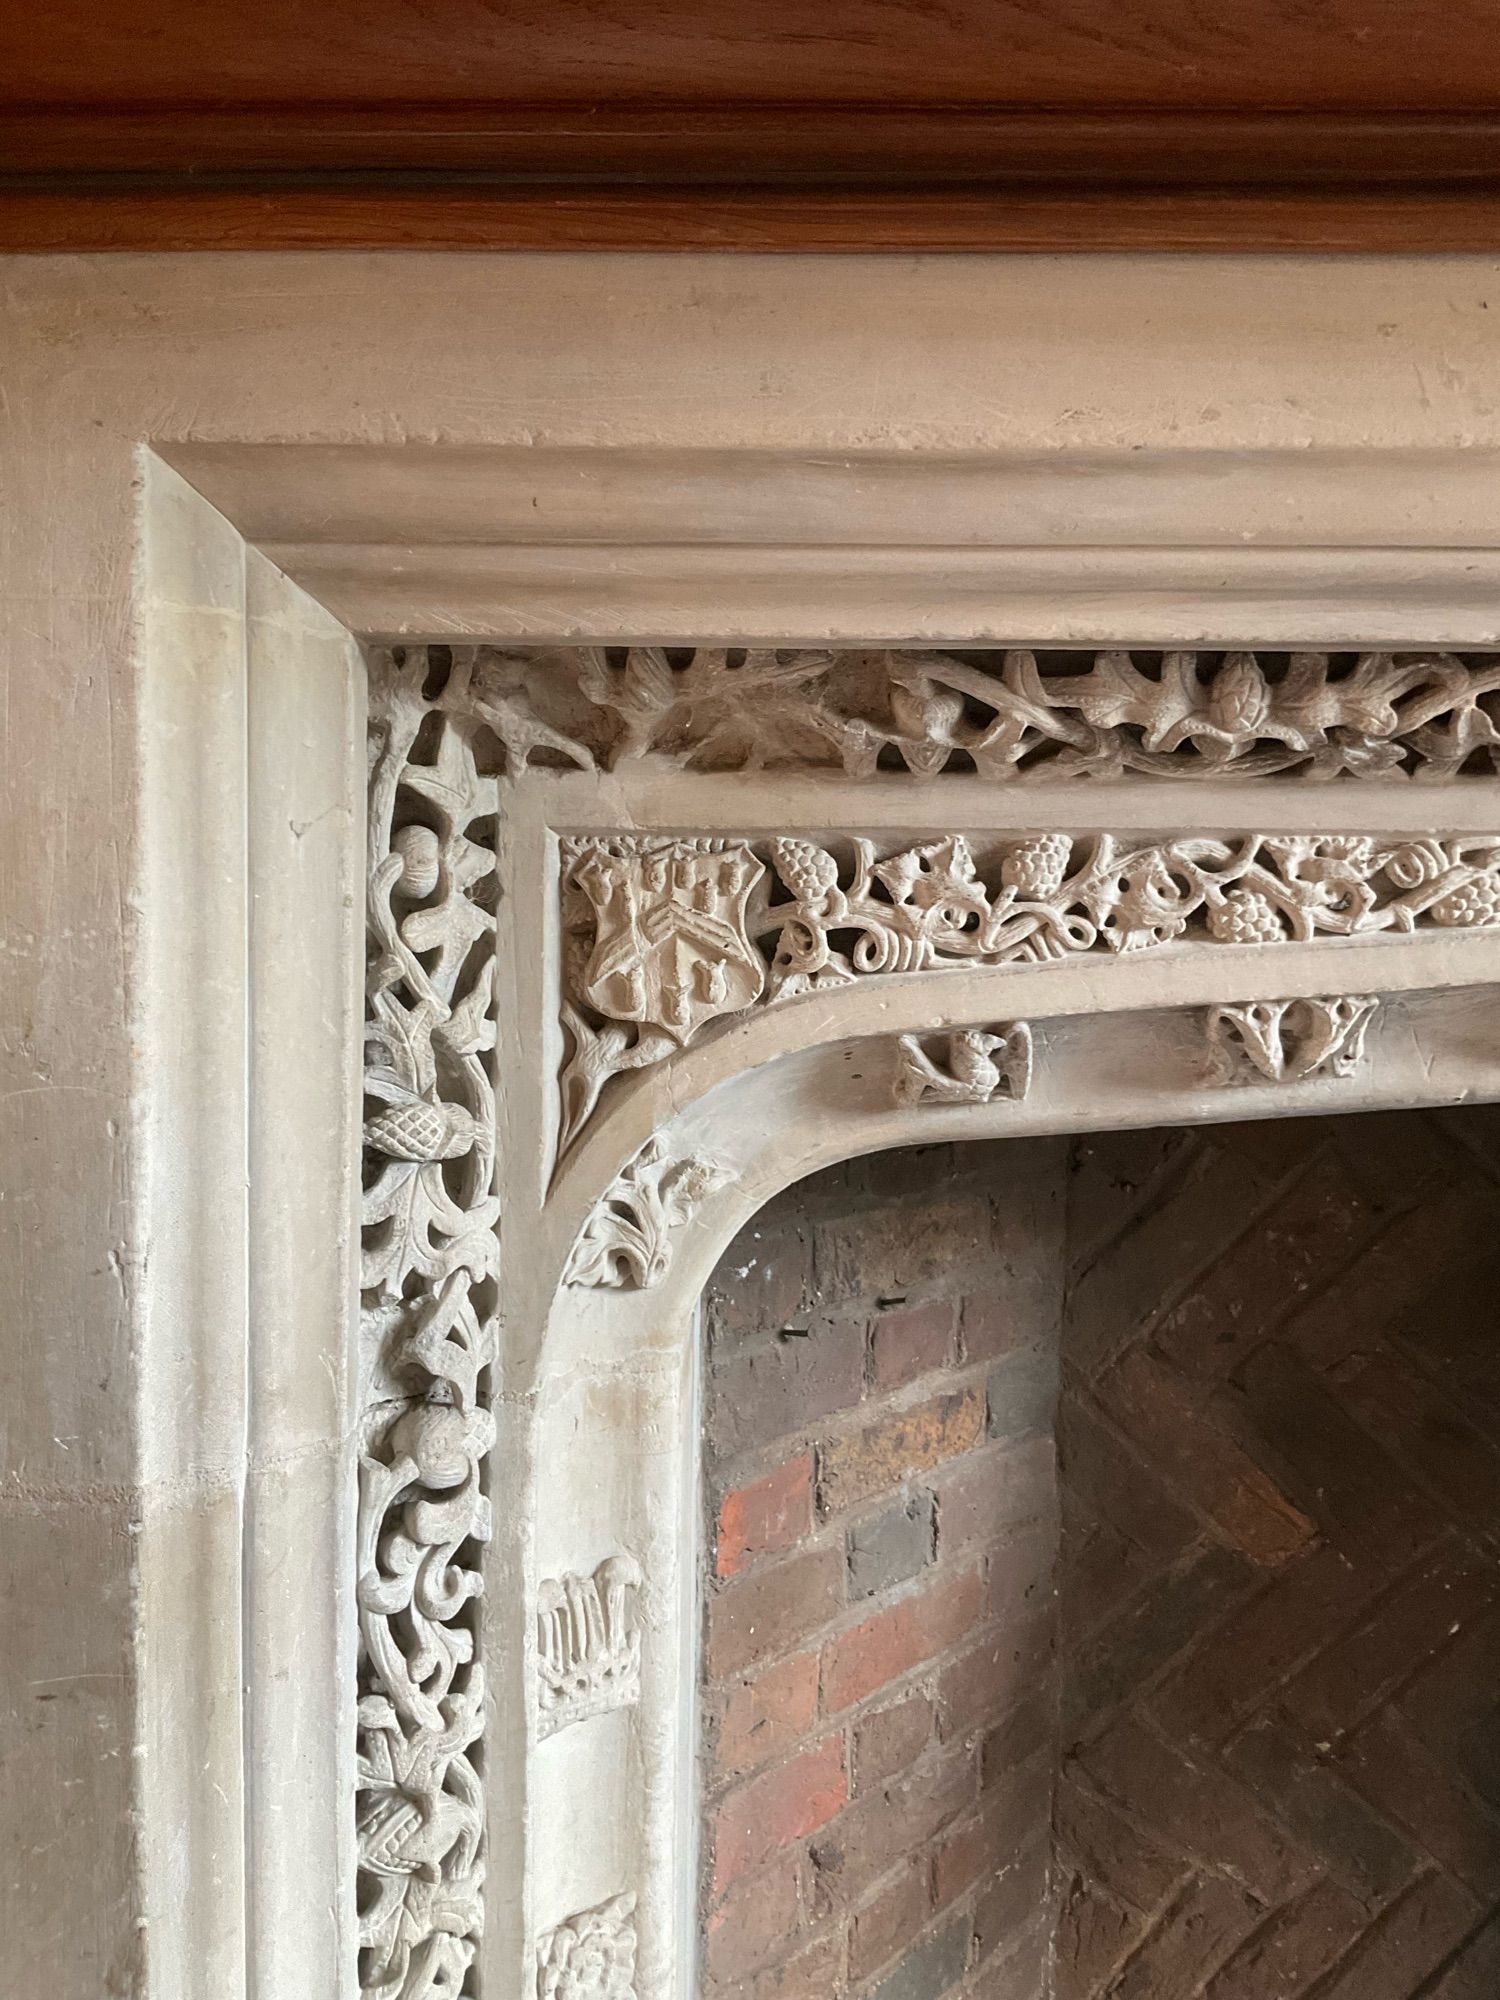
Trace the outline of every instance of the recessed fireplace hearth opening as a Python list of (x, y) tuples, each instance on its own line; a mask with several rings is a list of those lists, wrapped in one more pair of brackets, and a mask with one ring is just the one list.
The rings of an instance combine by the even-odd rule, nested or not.
[(1500, 1987), (1500, 1358), (1492, 1311), (1500, 1263), (1500, 1111), (1468, 1107), (918, 1147), (864, 1157), (787, 1188), (744, 1227), (704, 1295), (700, 1990), (707, 2000), (1189, 2000), (1491, 2000)]

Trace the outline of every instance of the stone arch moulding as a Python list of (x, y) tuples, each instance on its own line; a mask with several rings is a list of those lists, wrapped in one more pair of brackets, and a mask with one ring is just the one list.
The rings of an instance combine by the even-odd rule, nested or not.
[[(812, 529), (836, 517), (836, 469), (731, 456), (702, 473), (720, 543), (674, 571), (655, 486), (632, 554), (599, 549), (589, 509), (624, 477), (610, 453), (527, 469), (577, 516), (564, 561), (506, 536), (515, 453), (171, 445), (145, 455), (143, 1033), (174, 1081), (151, 1105), (142, 1151), (162, 1246), (141, 1378), (174, 1415), (154, 1445), (162, 1484), (203, 1473), (227, 1516), (143, 1528), (142, 1897), (157, 1938), (152, 1990), (177, 2000), (688, 2000), (694, 1984), (695, 1302), (722, 1247), (779, 1186), (841, 1156), (922, 1140), (1500, 1097), (1500, 598), (1485, 550), (1303, 546), (1204, 561), (1201, 465), (1080, 472), (1106, 515), (1144, 506), (1157, 540), (943, 564), (935, 513), (974, 467), (862, 466), (850, 505), (885, 508), (881, 558)], [(756, 539), (761, 510), (804, 507), (805, 548), (782, 568)], [(1299, 461), (1306, 513), (1325, 542), (1339, 467)], [(1029, 490), (1037, 519), (1063, 502), (1047, 468), (1010, 468), (1007, 505)], [(175, 1607), (185, 1564), (206, 1608), (186, 1643)], [(1268, 510), (1271, 467), (1223, 468)], [(491, 500), (491, 545), (463, 539)]]
[(778, 1186), (838, 1157), (908, 1142), (1500, 1096), (1500, 826), (1490, 713), (1500, 660), (1427, 651), (1290, 659), (1099, 649), (1083, 660), (887, 649), (607, 650), (410, 645), (371, 652), (371, 929), (365, 1274), (367, 1405), (359, 1529), (361, 1820), (367, 1994), (456, 1994), (484, 1949), (505, 1991), (684, 2000), (693, 1987), (694, 1850), (695, 1306), (704, 1277), (735, 1230)]

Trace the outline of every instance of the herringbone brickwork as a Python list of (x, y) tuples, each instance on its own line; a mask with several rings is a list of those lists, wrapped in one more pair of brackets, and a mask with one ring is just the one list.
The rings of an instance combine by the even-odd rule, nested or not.
[(1500, 2000), (1500, 1116), (1475, 1109), (1107, 1136), (1073, 1149), (1060, 1436), (1063, 1522), (1056, 2000)]

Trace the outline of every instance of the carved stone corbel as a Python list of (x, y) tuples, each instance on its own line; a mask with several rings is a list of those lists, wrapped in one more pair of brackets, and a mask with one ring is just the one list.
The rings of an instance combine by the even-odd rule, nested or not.
[(968, 1029), (947, 1034), (941, 1054), (929, 1053), (924, 1037), (909, 1033), (898, 1038), (893, 1098), (898, 1104), (939, 1103), (986, 1103), (1000, 1096), (1022, 1101), (1028, 1093), (1032, 1076), (1034, 1048), (1031, 1027), (1024, 1021), (990, 1030)]
[(1215, 1076), (1221, 1082), (1256, 1080), (1298, 1082), (1324, 1073), (1338, 1078), (1352, 1077), (1364, 1057), (1366, 1032), (1378, 1008), (1378, 999), (1370, 996), (1334, 996), (1214, 1006), (1207, 1013), (1206, 1026)]

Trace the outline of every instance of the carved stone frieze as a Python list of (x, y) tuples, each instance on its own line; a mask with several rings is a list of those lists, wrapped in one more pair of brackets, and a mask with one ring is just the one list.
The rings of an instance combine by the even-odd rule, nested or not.
[(543, 1936), (538, 1945), (537, 2000), (635, 2000), (635, 1965), (636, 1959), (635, 1896), (627, 1892), (572, 1917)]
[(1208, 1011), (1206, 1027), (1216, 1077), (1225, 1082), (1252, 1081), (1294, 1082), (1325, 1074), (1342, 1078), (1353, 1076), (1364, 1056), (1366, 1033), (1379, 1005), (1373, 996), (1335, 996), (1215, 1006)]
[(610, 1557), (590, 1575), (569, 1574), (542, 1582), (537, 1593), (537, 1629), (539, 1732), (544, 1736), (585, 1718), (631, 1705), (640, 1692), (641, 1632), (639, 1618), (640, 1567), (633, 1557), (624, 1554)]
[[(788, 834), (763, 842), (716, 842), (742, 879), (751, 861), (766, 863), (764, 881), (734, 909), (735, 986), (718, 985), (727, 1015), (732, 990), (754, 994), (747, 1007), (819, 992), (864, 976), (932, 970), (946, 965), (1042, 963), (1089, 952), (1122, 953), (1165, 947), (1216, 949), (1433, 928), (1489, 928), (1500, 925), (1500, 835), (1384, 839), (1364, 834), (1189, 836), (1167, 840), (1049, 831), (992, 840), (979, 852), (963, 834), (888, 849), (862, 836), (827, 844)], [(562, 1075), (564, 1144), (577, 1134), (612, 1075), (661, 1060), (694, 1034), (691, 1026), (642, 1017), (627, 1027), (601, 1017), (588, 998), (600, 990), (574, 970), (564, 1013), (572, 1047)], [(666, 892), (675, 877), (670, 856), (686, 843), (637, 841), (669, 851), (653, 858), (664, 887), (652, 908), (658, 932), (698, 920), (699, 878), (687, 870), (681, 905)], [(571, 968), (593, 966), (598, 956), (595, 928), (568, 875), (563, 886)], [(742, 969), (745, 948), (760, 954), (763, 980)]]
[(577, 1286), (646, 1289), (660, 1283), (669, 1267), (674, 1229), (685, 1223), (705, 1196), (728, 1180), (727, 1169), (699, 1157), (676, 1161), (667, 1154), (660, 1140), (652, 1140), (638, 1153), (599, 1200), (576, 1240), (565, 1271), (565, 1282)]
[(898, 1104), (939, 1103), (986, 1103), (1000, 1096), (1022, 1101), (1030, 1089), (1034, 1053), (1032, 1031), (1028, 1023), (1019, 1022), (991, 1031), (970, 1028), (941, 1037), (941, 1052), (928, 1052), (932, 1039), (909, 1033), (898, 1038), (894, 1098)]
[(485, 1695), (472, 1604), (481, 1587), (476, 1554), (491, 1532), (482, 1468), (493, 1438), (487, 1375), (496, 1358), (497, 1202), (494, 1193), (493, 966), (496, 782), (475, 751), (480, 729), (462, 687), (429, 697), (422, 659), (372, 672), (362, 1285), (368, 1411), (358, 1499), (357, 1592), (360, 1631), (357, 1814), (362, 1994), (384, 2000), (451, 2000), (465, 1992), (482, 1922), (484, 1799), (473, 1750), (483, 1728)]
[(1488, 654), (1299, 652), (1288, 655), (1105, 649), (1084, 657), (1010, 649), (958, 654), (936, 650), (481, 648), (462, 649), (476, 695), (511, 761), (609, 768), (648, 755), (694, 770), (833, 769), (861, 777), (886, 768), (926, 777), (960, 771), (994, 780), (1120, 776), (1364, 778), (1406, 774), (1439, 780), (1500, 769), (1500, 659)]

